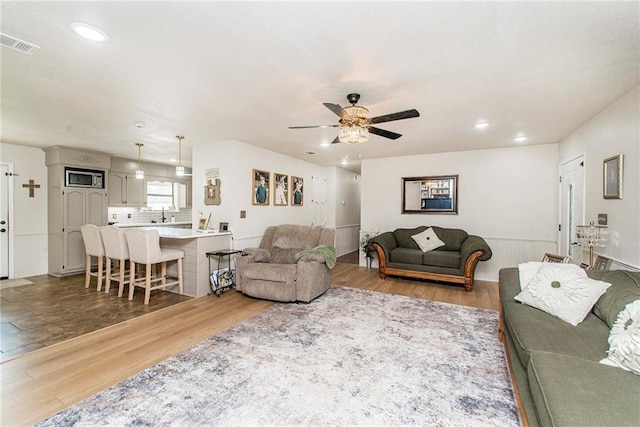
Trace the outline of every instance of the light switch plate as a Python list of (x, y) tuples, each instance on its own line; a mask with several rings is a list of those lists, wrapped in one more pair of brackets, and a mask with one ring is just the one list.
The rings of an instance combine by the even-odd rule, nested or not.
[(242, 219), (246, 218), (246, 212), (245, 210), (241, 210), (240, 213), (240, 218), (244, 218)]

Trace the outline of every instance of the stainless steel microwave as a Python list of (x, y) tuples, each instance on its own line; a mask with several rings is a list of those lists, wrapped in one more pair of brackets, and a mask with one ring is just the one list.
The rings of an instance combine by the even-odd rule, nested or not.
[(82, 169), (70, 167), (65, 167), (65, 187), (78, 187), (85, 188), (104, 189), (105, 181), (105, 172), (101, 170)]

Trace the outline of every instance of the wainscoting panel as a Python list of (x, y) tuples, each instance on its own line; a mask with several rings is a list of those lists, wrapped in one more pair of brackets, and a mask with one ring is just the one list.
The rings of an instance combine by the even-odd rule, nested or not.
[(38, 234), (18, 234), (14, 235), (13, 253), (14, 271), (13, 278), (19, 278), (45, 274), (48, 272), (48, 236), (45, 232)]
[(531, 240), (502, 239), (496, 238), (485, 238), (492, 250), (493, 255), (490, 260), (478, 263), (475, 273), (475, 279), (491, 281), (497, 281), (499, 270), (508, 267), (515, 267), (520, 263), (531, 261), (541, 261), (545, 253), (557, 253), (557, 241)]
[(337, 226), (335, 236), (335, 244), (337, 256), (341, 256), (350, 253), (359, 249), (359, 232), (360, 224), (352, 224), (350, 225)]

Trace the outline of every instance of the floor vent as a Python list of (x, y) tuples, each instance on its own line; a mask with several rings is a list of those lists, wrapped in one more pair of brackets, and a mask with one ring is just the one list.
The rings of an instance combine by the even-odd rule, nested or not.
[(33, 55), (40, 47), (35, 45), (16, 38), (0, 32), (0, 43), (1, 45), (18, 51), (29, 55)]

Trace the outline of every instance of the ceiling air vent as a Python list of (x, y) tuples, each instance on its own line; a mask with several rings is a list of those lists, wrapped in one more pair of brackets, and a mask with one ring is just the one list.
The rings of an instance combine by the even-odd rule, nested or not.
[(1, 45), (18, 51), (29, 55), (33, 55), (40, 47), (35, 45), (16, 38), (0, 32), (0, 43)]

